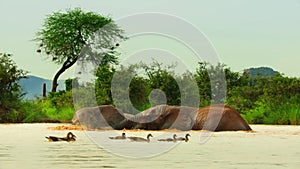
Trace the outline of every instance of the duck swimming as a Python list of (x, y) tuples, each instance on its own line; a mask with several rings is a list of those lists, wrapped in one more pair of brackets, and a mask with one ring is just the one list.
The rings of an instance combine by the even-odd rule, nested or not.
[(148, 134), (147, 137), (147, 139), (139, 137), (126, 137), (132, 141), (139, 142), (150, 142), (150, 137), (153, 137), (152, 134)]
[(173, 142), (171, 141), (176, 142), (176, 139), (177, 135), (175, 134), (174, 133), (173, 138), (162, 139), (158, 139), (158, 141), (162, 141)]
[(189, 140), (188, 136), (189, 138), (191, 135), (190, 134), (186, 134), (185, 137), (176, 138), (176, 141), (183, 141), (188, 142)]
[(111, 139), (126, 139), (126, 137), (125, 133), (122, 133), (122, 136), (110, 137), (108, 138)]
[(57, 137), (53, 136), (45, 137), (46, 138), (50, 141), (52, 142), (59, 141), (65, 141), (69, 142), (72, 141), (76, 141), (75, 137), (76, 139), (76, 136), (71, 132), (69, 132), (66, 137)]

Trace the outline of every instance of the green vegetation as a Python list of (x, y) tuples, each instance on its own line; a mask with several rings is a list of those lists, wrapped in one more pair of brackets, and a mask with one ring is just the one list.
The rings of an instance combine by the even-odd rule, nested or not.
[(18, 84), (18, 80), (25, 77), (26, 73), (24, 70), (18, 69), (16, 65), (11, 59), (11, 54), (1, 53), (0, 54), (0, 122), (7, 121), (13, 121), (13, 114), (17, 114), (21, 113), (17, 110), (20, 108), (21, 101), (23, 94), (20, 85)]
[[(300, 80), (295, 78), (289, 78), (278, 75), (274, 77), (257, 78), (253, 79), (253, 88), (257, 90), (252, 92), (257, 95), (257, 99), (252, 99), (254, 102), (252, 109), (244, 109), (244, 116), (248, 121), (250, 123), (276, 124), (291, 124), (296, 125), (300, 124)], [(246, 97), (243, 99), (247, 99)]]
[(61, 122), (70, 122), (74, 114), (75, 110), (73, 107), (72, 96), (72, 95), (71, 91), (58, 91), (60, 92), (53, 93), (49, 93), (49, 96), (46, 98), (37, 98), (34, 100), (24, 100), (19, 102), (18, 105), (18, 109), (7, 113), (5, 122)]
[[(200, 62), (194, 72), (185, 72), (177, 75), (174, 71), (175, 65), (164, 65), (155, 61), (151, 64), (140, 63), (126, 67), (118, 64), (117, 53), (114, 48), (119, 45), (118, 41), (127, 38), (123, 36), (123, 31), (109, 18), (90, 12), (85, 13), (80, 9), (74, 9), (64, 13), (56, 12), (46, 18), (43, 29), (37, 34), (36, 40), (40, 43), (37, 52), (42, 52), (48, 55), (54, 63), (62, 65), (53, 80), (52, 92), (48, 93), (47, 97), (30, 100), (21, 100), (24, 93), (17, 81), (26, 76), (26, 72), (19, 69), (11, 59), (9, 54), (0, 53), (0, 122), (47, 122), (56, 121), (65, 122), (70, 121), (74, 114), (75, 109), (83, 107), (98, 105), (113, 105), (128, 113), (135, 114), (152, 106), (162, 104), (201, 107), (223, 102), (237, 110), (249, 123), (278, 124), (300, 124), (300, 79), (287, 77), (269, 68), (247, 69), (243, 73), (235, 72), (222, 63), (215, 66), (206, 63)], [(80, 84), (78, 79), (66, 79), (66, 90), (56, 92), (58, 77), (79, 60), (84, 64), (88, 62), (99, 66), (95, 72), (96, 79), (94, 83)], [(73, 98), (84, 98), (73, 104)], [(100, 27), (104, 32), (94, 34)], [(93, 40), (100, 44), (88, 43)], [(80, 54), (83, 49), (88, 53)], [(93, 96), (89, 94), (88, 90), (93, 92)], [(94, 95), (97, 103), (93, 103)]]
[[(285, 77), (276, 72), (272, 73), (269, 68), (250, 69), (253, 71), (246, 70), (242, 73), (234, 72), (224, 64), (220, 64), (216, 66), (209, 65), (208, 63), (199, 63), (199, 66), (194, 73), (187, 72), (181, 75), (177, 75), (172, 71), (174, 67), (173, 65), (165, 67), (156, 62), (150, 65), (139, 64), (126, 67), (122, 66), (118, 69), (108, 65), (104, 68), (98, 68), (97, 73), (98, 78), (96, 84), (103, 84), (96, 86), (97, 100), (100, 104), (102, 103), (116, 105), (126, 112), (134, 114), (156, 104), (154, 103), (149, 104), (149, 97), (151, 97), (151, 91), (158, 89), (164, 92), (166, 99), (166, 103), (170, 105), (183, 105), (193, 106), (198, 104), (192, 102), (196, 100), (199, 102), (196, 92), (199, 92), (200, 99), (200, 103), (199, 107), (203, 107), (212, 104), (211, 87), (209, 72), (215, 75), (219, 72), (223, 72), (226, 77), (226, 104), (238, 110), (241, 114), (249, 123), (256, 124), (300, 124), (300, 79)], [(111, 80), (113, 77), (118, 79), (119, 83), (127, 84), (130, 81), (129, 89), (111, 88)], [(113, 98), (111, 91), (118, 93), (119, 95)], [(193, 79), (197, 84), (197, 90), (193, 87)], [(129, 90), (130, 102), (125, 97)], [(260, 72), (266, 69), (268, 73)], [(120, 103), (112, 102), (117, 99)], [(137, 72), (144, 72), (144, 74), (137, 74)], [(225, 96), (218, 99), (225, 99)], [(254, 76), (252, 71), (256, 72)], [(135, 108), (134, 110), (131, 105)]]
[[(209, 72), (215, 74), (219, 72), (225, 73), (227, 86), (226, 91), (226, 104), (238, 110), (241, 114), (249, 123), (256, 124), (300, 124), (300, 79), (285, 77), (278, 73), (271, 76), (251, 76), (249, 70), (242, 73), (235, 72), (225, 65), (221, 64), (214, 66), (207, 63), (199, 63), (198, 67), (194, 73), (186, 72), (179, 75), (174, 73), (174, 65), (169, 65), (165, 66), (154, 61), (151, 65), (146, 65), (142, 63), (126, 67), (122, 65), (118, 66), (112, 63), (101, 64), (95, 72), (97, 78), (94, 84), (89, 83), (83, 84), (79, 84), (78, 79), (67, 79), (65, 82), (66, 86), (66, 90), (57, 92), (50, 92), (46, 98), (37, 98), (34, 100), (22, 100), (19, 96), (12, 109), (1, 116), (3, 122), (47, 122), (56, 121), (65, 122), (70, 121), (74, 114), (74, 107), (78, 108), (82, 105), (89, 106), (93, 106), (91, 102), (93, 96), (89, 96), (85, 90), (90, 88), (92, 92), (95, 91), (96, 100), (99, 105), (107, 104), (117, 106), (127, 113), (135, 114), (154, 105), (165, 103), (172, 105), (179, 105), (196, 106), (203, 107), (212, 104), (211, 87)], [(73, 95), (78, 95), (86, 99), (75, 105), (73, 103)], [(116, 86), (111, 82), (117, 79), (121, 86)], [(19, 87), (15, 93), (22, 93)], [(8, 98), (16, 95), (12, 94), (6, 98)], [(155, 89), (160, 92), (154, 93)], [(129, 90), (129, 100), (127, 99)]]

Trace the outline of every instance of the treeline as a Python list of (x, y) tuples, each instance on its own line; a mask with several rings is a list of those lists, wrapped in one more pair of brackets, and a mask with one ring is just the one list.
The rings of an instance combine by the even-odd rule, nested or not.
[[(102, 64), (95, 71), (96, 80), (92, 83), (79, 83), (80, 79), (70, 79), (66, 80), (66, 90), (48, 94), (47, 98), (37, 98), (34, 100), (22, 100), (22, 89), (18, 85), (17, 81), (27, 73), (20, 70), (22, 73), (17, 74), (13, 83), (7, 83), (7, 87), (13, 85), (14, 90), (8, 90), (5, 88), (4, 73), (0, 74), (1, 89), (0, 112), (0, 122), (25, 122), (58, 121), (69, 121), (72, 117), (74, 113), (74, 108), (107, 104), (116, 106), (125, 112), (135, 114), (152, 106), (162, 104), (192, 106), (202, 107), (218, 103), (224, 103), (238, 110), (241, 114), (249, 123), (256, 124), (300, 124), (300, 78), (294, 78), (286, 77), (278, 73), (264, 76), (257, 72), (255, 77), (248, 70), (242, 73), (232, 71), (228, 66), (221, 64), (214, 66), (207, 63), (199, 62), (197, 69), (193, 72), (186, 72), (179, 74), (174, 73), (175, 65), (164, 65), (155, 61), (151, 64), (146, 64), (142, 63), (128, 66), (118, 66), (114, 64)], [(14, 66), (14, 70), (18, 70), (6, 54), (6, 59)], [(5, 73), (6, 69), (1, 61), (1, 71)], [(92, 91), (94, 95), (92, 97), (87, 90)], [(3, 93), (5, 91), (12, 94)], [(95, 100), (94, 104), (91, 100)]]
[[(175, 74), (174, 70), (175, 66), (169, 65), (163, 65), (157, 62), (153, 62), (152, 64), (148, 65), (142, 63), (126, 67), (122, 66), (118, 68), (108, 65), (104, 65), (99, 67), (96, 72), (95, 94), (98, 105), (108, 104), (115, 105), (120, 108), (125, 112), (134, 114), (155, 105), (162, 104), (201, 107), (219, 103), (224, 103), (236, 109), (249, 123), (256, 124), (300, 124), (300, 79), (287, 77), (276, 72), (266, 74), (257, 71), (254, 76), (252, 71), (246, 70), (242, 73), (233, 71), (227, 66), (223, 64), (219, 64), (215, 66), (205, 63), (199, 62), (197, 69), (193, 73), (187, 72), (180, 74)], [(223, 74), (226, 78), (222, 79)]]

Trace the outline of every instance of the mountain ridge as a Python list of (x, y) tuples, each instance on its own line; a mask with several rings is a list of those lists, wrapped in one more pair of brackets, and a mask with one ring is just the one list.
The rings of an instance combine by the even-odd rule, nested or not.
[(273, 77), (279, 75), (281, 75), (280, 72), (276, 71), (273, 69), (269, 67), (253, 67), (251, 68), (245, 69), (243, 72), (248, 74), (250, 78), (261, 77)]
[[(46, 89), (47, 93), (51, 91), (52, 84), (52, 80), (46, 79), (36, 76), (32, 75), (28, 75), (27, 78), (24, 78), (20, 79), (19, 83), (25, 93), (25, 95), (24, 99), (28, 99), (31, 100), (37, 98), (35, 97), (40, 97), (42, 96), (43, 84), (46, 83)], [(65, 90), (65, 81), (64, 79), (62, 80), (58, 80), (58, 86), (57, 90)]]

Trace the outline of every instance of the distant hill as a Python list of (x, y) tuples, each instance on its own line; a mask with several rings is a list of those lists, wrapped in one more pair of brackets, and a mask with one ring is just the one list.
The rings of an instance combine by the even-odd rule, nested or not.
[(281, 75), (280, 74), (279, 72), (272, 69), (273, 68), (265, 67), (260, 67), (256, 68), (253, 68), (245, 69), (244, 72), (249, 74), (249, 76), (253, 78), (254, 77), (272, 77), (277, 75)]
[[(34, 99), (36, 95), (37, 96), (41, 97), (42, 96), (42, 92), (43, 84), (46, 83), (46, 86), (47, 92), (50, 92), (52, 87), (52, 80), (45, 79), (35, 76), (30, 75), (28, 78), (24, 78), (20, 80), (19, 84), (21, 85), (23, 89), (26, 94), (24, 99)], [(66, 80), (59, 80), (58, 83), (59, 84), (57, 90), (65, 90), (65, 86), (64, 81)]]

